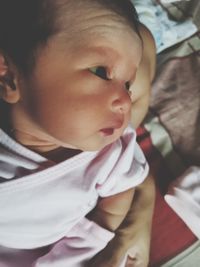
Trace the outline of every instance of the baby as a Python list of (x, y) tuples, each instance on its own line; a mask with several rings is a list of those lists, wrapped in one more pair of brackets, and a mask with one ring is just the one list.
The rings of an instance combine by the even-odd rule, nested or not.
[(128, 0), (22, 0), (15, 1), (2, 0), (0, 4), (0, 95), (1, 99), (0, 162), (0, 265), (19, 267), (24, 266), (44, 267), (123, 266), (147, 266), (148, 262), (151, 224), (154, 198), (154, 188), (151, 178), (146, 179), (148, 172), (148, 165), (136, 141), (135, 131), (129, 126), (130, 121), (136, 128), (147, 113), (150, 83), (154, 74), (154, 59), (155, 47), (151, 36), (147, 30), (139, 24), (134, 8)]

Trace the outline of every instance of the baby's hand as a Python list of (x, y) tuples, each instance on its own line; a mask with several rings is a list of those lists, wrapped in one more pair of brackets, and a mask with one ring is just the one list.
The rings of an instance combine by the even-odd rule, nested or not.
[(120, 265), (120, 263), (126, 253), (126, 251), (124, 247), (119, 245), (119, 244), (114, 238), (105, 248), (92, 258), (88, 264), (84, 267), (119, 267)]
[[(132, 245), (132, 247), (128, 249), (127, 247), (120, 242), (114, 238), (107, 246), (107, 247), (95, 256), (89, 263), (86, 267), (146, 267), (148, 266), (149, 258), (149, 239), (147, 234), (146, 236), (145, 231), (143, 233), (139, 232), (136, 234), (134, 242), (135, 245)], [(120, 265), (122, 262), (125, 255), (128, 255), (127, 260), (125, 266), (124, 265)]]
[(144, 240), (140, 239), (142, 240), (137, 240), (140, 242), (138, 242), (134, 245), (128, 250), (128, 254), (127, 261), (125, 267), (147, 267), (149, 262), (149, 246), (146, 245)]

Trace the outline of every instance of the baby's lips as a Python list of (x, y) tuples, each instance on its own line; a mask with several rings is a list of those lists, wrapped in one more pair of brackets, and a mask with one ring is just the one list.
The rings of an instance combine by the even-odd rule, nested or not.
[(106, 129), (101, 129), (100, 132), (102, 132), (105, 136), (109, 136), (113, 134), (114, 132), (114, 128), (104, 128)]

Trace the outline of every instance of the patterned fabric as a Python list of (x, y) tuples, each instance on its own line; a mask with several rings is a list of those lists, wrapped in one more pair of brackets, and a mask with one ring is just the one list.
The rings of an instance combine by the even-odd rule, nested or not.
[[(172, 143), (177, 153), (181, 158), (185, 165), (189, 165), (193, 164), (200, 165), (200, 85), (200, 38), (200, 34), (198, 33), (188, 40), (173, 49), (171, 49), (167, 52), (162, 54), (160, 58), (162, 62), (160, 62), (155, 80), (152, 89), (151, 110), (157, 116), (159, 121), (169, 134)], [(155, 120), (155, 117), (147, 122), (149, 128)]]
[[(150, 110), (149, 114), (146, 119), (143, 126), (138, 131), (138, 140), (150, 162), (151, 167), (155, 174), (157, 189), (156, 205), (154, 214), (150, 263), (150, 267), (173, 266), (195, 266), (196, 255), (192, 254), (194, 243), (199, 252), (200, 243), (196, 242), (197, 239), (175, 212), (167, 205), (163, 198), (164, 194), (166, 193), (170, 183), (183, 173), (186, 169), (192, 165), (200, 166), (200, 32), (197, 33), (181, 43), (169, 48), (158, 55), (157, 62), (157, 72), (153, 83)], [(200, 24), (198, 20), (200, 17), (200, 1), (169, 1), (159, 0), (160, 5), (167, 10), (169, 15), (180, 21), (191, 16), (200, 30)], [(179, 255), (184, 255), (184, 259)], [(176, 260), (177, 265), (173, 265)]]
[(178, 21), (182, 21), (188, 18), (188, 17), (192, 17), (194, 22), (197, 26), (200, 26), (200, 18), (199, 14), (200, 10), (200, 4), (199, 0), (176, 0), (172, 1), (166, 0), (155, 0), (155, 2), (157, 2), (159, 4), (167, 11), (169, 16), (173, 19)]

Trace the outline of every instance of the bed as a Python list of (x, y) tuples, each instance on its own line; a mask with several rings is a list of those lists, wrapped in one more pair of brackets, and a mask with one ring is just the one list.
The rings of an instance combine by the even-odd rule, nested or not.
[(168, 206), (163, 197), (167, 191), (170, 184), (190, 166), (200, 166), (200, 31), (200, 1), (196, 0), (178, 1), (163, 1), (153, 1), (164, 10), (170, 18), (179, 23), (183, 22), (190, 17), (198, 29), (195, 33), (158, 53), (157, 58), (157, 69), (155, 78), (152, 87), (152, 93), (149, 113), (142, 126), (137, 130), (138, 134), (138, 140), (150, 163), (155, 175), (156, 185), (156, 203), (153, 221), (150, 262), (150, 267), (168, 267), (172, 266), (181, 267), (196, 267), (200, 266), (200, 242), (179, 216)]

